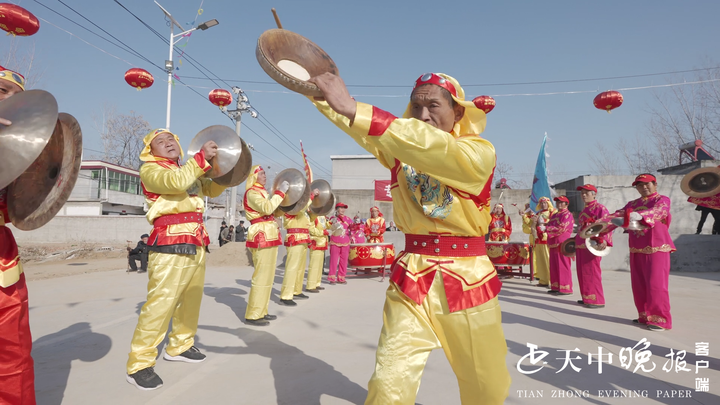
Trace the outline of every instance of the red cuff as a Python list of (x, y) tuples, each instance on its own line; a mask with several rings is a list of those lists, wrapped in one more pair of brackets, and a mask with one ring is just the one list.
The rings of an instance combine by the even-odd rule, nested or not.
[(394, 120), (398, 118), (388, 112), (373, 106), (372, 109), (372, 118), (370, 126), (368, 133), (369, 136), (379, 136), (383, 134)]
[(284, 199), (285, 197), (285, 193), (281, 192), (280, 190), (276, 190), (274, 193), (275, 195), (279, 195), (280, 196)]
[(310, 197), (311, 202), (316, 196), (315, 194), (311, 194)]
[(329, 235), (329, 232), (326, 230), (324, 230), (323, 233), (326, 237), (327, 236)]
[(194, 155), (194, 158), (196, 162), (201, 169), (206, 172), (210, 170), (213, 167), (206, 161), (205, 156), (205, 154), (203, 149), (202, 149)]

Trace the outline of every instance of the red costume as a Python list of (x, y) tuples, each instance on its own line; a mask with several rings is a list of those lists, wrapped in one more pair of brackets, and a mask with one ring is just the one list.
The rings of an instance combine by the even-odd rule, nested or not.
[[(368, 243), (384, 243), (384, 234), (386, 229), (385, 220), (382, 214), (377, 206), (375, 206), (370, 209), (370, 218), (366, 220), (365, 229), (365, 233)], [(375, 218), (372, 217), (372, 213), (373, 209), (378, 211), (378, 216)]]
[(503, 205), (498, 203), (494, 207), (499, 207), (502, 211), (499, 215), (494, 208), (491, 214), (490, 230), (489, 235), (489, 240), (495, 242), (503, 242), (508, 241), (512, 232), (512, 224), (509, 216), (505, 213)]

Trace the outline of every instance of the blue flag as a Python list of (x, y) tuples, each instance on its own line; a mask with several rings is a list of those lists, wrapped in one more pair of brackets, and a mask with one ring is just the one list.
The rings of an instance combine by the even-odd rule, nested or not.
[(536, 207), (540, 198), (545, 197), (552, 198), (548, 179), (545, 146), (546, 146), (547, 134), (545, 134), (538, 156), (532, 187), (532, 191), (530, 201), (532, 211), (536, 211)]

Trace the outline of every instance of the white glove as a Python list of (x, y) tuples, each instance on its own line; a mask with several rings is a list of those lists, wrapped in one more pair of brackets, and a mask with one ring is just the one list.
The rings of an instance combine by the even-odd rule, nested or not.
[(636, 212), (631, 212), (629, 216), (629, 218), (630, 220), (639, 221), (643, 219), (642, 215)]
[(547, 228), (543, 225), (540, 225), (539, 227), (540, 231), (544, 232), (546, 229)]
[(283, 181), (280, 185), (278, 189), (280, 191), (283, 193), (286, 193), (289, 189), (290, 185), (288, 181)]

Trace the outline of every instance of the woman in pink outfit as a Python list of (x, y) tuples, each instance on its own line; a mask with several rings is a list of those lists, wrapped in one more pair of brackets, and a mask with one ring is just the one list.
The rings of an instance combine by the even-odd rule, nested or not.
[(361, 218), (357, 214), (353, 219), (353, 223), (349, 226), (350, 238), (350, 242), (353, 244), (366, 243), (365, 226), (362, 222)]
[(353, 223), (352, 219), (344, 214), (348, 206), (341, 202), (336, 203), (336, 215), (328, 218), (330, 230), (330, 264), (328, 280), (329, 284), (347, 284), (345, 279), (347, 270), (349, 251), (350, 238), (349, 227)]

